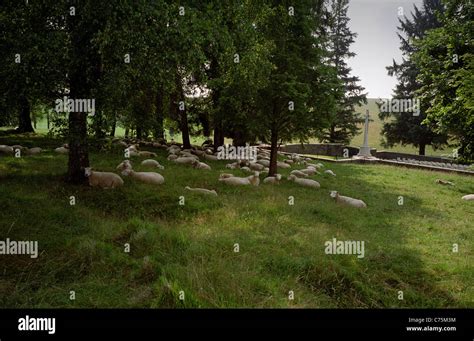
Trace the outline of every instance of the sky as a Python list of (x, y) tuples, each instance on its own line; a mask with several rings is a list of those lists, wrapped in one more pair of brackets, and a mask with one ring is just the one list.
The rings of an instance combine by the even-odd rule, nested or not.
[(399, 8), (401, 7), (405, 16), (411, 19), (411, 13), (415, 3), (419, 8), (423, 0), (349, 0), (349, 6), (348, 15), (350, 19), (349, 26), (351, 31), (358, 34), (354, 42), (351, 46), (351, 51), (355, 52), (357, 55), (347, 61), (352, 70), (352, 75), (357, 76), (361, 79), (360, 85), (365, 88), (369, 98), (391, 98), (392, 90), (396, 84), (396, 78), (388, 76), (386, 66), (392, 65), (393, 58), (397, 61), (401, 61), (400, 41), (397, 34)]

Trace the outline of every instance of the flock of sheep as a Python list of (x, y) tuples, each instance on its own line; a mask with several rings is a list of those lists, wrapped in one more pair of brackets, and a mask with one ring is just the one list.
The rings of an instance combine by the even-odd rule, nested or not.
[[(129, 176), (141, 182), (153, 185), (162, 185), (165, 181), (164, 177), (156, 171), (139, 172), (135, 171), (129, 158), (134, 157), (149, 157), (141, 162), (142, 166), (158, 169), (165, 169), (156, 159), (157, 154), (149, 151), (139, 151), (138, 143), (129, 144), (122, 140), (116, 139), (114, 143), (124, 148), (124, 153), (127, 158), (115, 168), (124, 176)], [(229, 169), (239, 169), (253, 174), (245, 177), (239, 177), (229, 173), (221, 173), (217, 180), (227, 185), (240, 186), (260, 186), (260, 174), (268, 174), (270, 163), (270, 151), (258, 147), (256, 160), (238, 160), (225, 166)], [(315, 189), (320, 188), (319, 182), (309, 177), (322, 172), (332, 176), (337, 176), (332, 170), (323, 170), (324, 166), (322, 163), (309, 163), (310, 158), (303, 158), (295, 153), (290, 155), (279, 152), (279, 155), (287, 157), (284, 161), (277, 161), (277, 168), (288, 169), (298, 165), (300, 169), (293, 169), (287, 179), (298, 185)], [(168, 153), (168, 160), (180, 165), (188, 165), (200, 170), (211, 170), (210, 166), (202, 161), (215, 161), (219, 160), (217, 153), (213, 153), (211, 149), (195, 147), (191, 149), (183, 149), (177, 144), (168, 145), (155, 142), (142, 142), (143, 145), (166, 149)], [(122, 186), (124, 182), (120, 175), (112, 172), (102, 172), (93, 170), (89, 167), (84, 170), (91, 186), (107, 189)], [(14, 155), (18, 150), (27, 155), (36, 155), (41, 153), (42, 149), (38, 147), (28, 148), (17, 145), (9, 146), (0, 144), (0, 154)], [(358, 208), (367, 208), (366, 203), (362, 200), (340, 195), (337, 191), (331, 191), (330, 196), (338, 203)], [(217, 196), (217, 191), (203, 188), (192, 188), (186, 185), (185, 189), (192, 192)], [(264, 177), (263, 184), (279, 184), (283, 178), (280, 173), (273, 176)], [(64, 145), (53, 150), (59, 154), (68, 154), (68, 144)], [(443, 185), (454, 185), (446, 180), (437, 179), (436, 182)], [(474, 193), (462, 197), (463, 200), (474, 200)]]

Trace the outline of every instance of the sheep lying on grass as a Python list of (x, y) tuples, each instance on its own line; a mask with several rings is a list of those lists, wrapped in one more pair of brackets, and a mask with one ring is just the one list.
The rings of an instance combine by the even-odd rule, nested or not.
[(201, 162), (197, 160), (195, 160), (193, 164), (192, 162), (193, 167), (197, 169), (211, 170), (211, 167), (205, 163)]
[(154, 184), (159, 185), (164, 183), (165, 181), (164, 177), (160, 174), (155, 172), (136, 172), (132, 169), (126, 169), (121, 173), (125, 176), (130, 176), (142, 182), (150, 184)]
[(286, 169), (291, 168), (291, 165), (287, 163), (283, 162), (277, 161), (277, 167), (280, 168)]
[(272, 177), (266, 177), (263, 181), (263, 183), (280, 184), (279, 183), (282, 177), (281, 174), (276, 174), (276, 176)]
[(304, 173), (310, 176), (316, 174), (320, 174), (316, 169), (312, 168), (308, 168), (300, 170), (300, 172)]
[(221, 173), (219, 177), (219, 179), (229, 178), (234, 177), (234, 175), (230, 173)]
[(439, 179), (438, 178), (435, 182), (438, 184), (445, 185), (455, 186), (453, 185), (455, 184), (450, 181)]
[(143, 157), (156, 157), (157, 155), (156, 153), (147, 151), (140, 151), (139, 153), (138, 151), (138, 156)]
[(259, 176), (259, 172), (255, 172), (255, 174), (248, 177), (232, 177), (224, 178), (220, 177), (219, 180), (220, 181), (230, 185), (249, 185), (258, 186), (260, 182)]
[(55, 152), (61, 154), (67, 154), (69, 153), (69, 149), (63, 146), (61, 147), (57, 147), (59, 148), (54, 149)]
[(187, 164), (191, 165), (195, 163), (196, 159), (193, 157), (179, 157), (173, 160), (172, 161), (178, 164)]
[(151, 167), (155, 167), (160, 169), (164, 169), (164, 166), (160, 165), (161, 164), (157, 161), (152, 159), (146, 159), (141, 162), (141, 165)]
[(474, 201), (474, 194), (468, 194), (470, 195), (466, 195), (462, 197), (463, 200), (470, 201)]
[(176, 160), (177, 158), (178, 160), (178, 156), (174, 154), (170, 154), (167, 158), (167, 160), (172, 161)]
[(26, 154), (31, 155), (37, 155), (41, 153), (42, 152), (42, 148), (38, 147), (32, 147), (34, 148), (29, 148), (26, 152)]
[(309, 175), (299, 170), (294, 170), (290, 172), (290, 175), (294, 175), (298, 177), (308, 177)]
[(100, 172), (94, 171), (88, 166), (85, 170), (85, 176), (88, 177), (89, 183), (90, 186), (104, 188), (104, 189), (117, 187), (122, 186), (124, 182), (120, 176), (114, 173), (110, 172)]
[(327, 170), (325, 171), (323, 172), (325, 173), (333, 176), (337, 176), (336, 175), (332, 170)]
[(330, 191), (330, 196), (335, 199), (336, 203), (340, 203), (341, 204), (358, 208), (366, 208), (367, 206), (365, 202), (361, 200), (352, 198), (351, 197), (343, 196), (339, 195), (337, 191)]
[(299, 178), (292, 174), (288, 176), (288, 180), (293, 181), (297, 184), (302, 186), (314, 188), (320, 188), (320, 184), (317, 181), (309, 179), (305, 179)]
[(186, 186), (185, 189), (196, 193), (212, 195), (217, 196), (217, 192), (214, 190), (210, 190), (202, 188), (191, 188), (188, 186)]
[(205, 155), (204, 153), (204, 158), (209, 161), (217, 161), (218, 159), (218, 157), (214, 155), (211, 155), (206, 153)]
[(14, 153), (14, 149), (12, 147), (5, 145), (0, 145), (0, 153), (7, 154), (12, 154)]
[(132, 169), (132, 165), (130, 161), (129, 160), (125, 160), (121, 162), (116, 168), (117, 170), (122, 171), (126, 169)]
[(249, 168), (252, 170), (257, 171), (261, 171), (266, 167), (259, 163), (257, 163), (252, 162), (249, 164)]

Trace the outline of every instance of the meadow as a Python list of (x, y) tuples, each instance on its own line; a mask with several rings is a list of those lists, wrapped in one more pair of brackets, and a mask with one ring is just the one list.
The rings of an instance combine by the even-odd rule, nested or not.
[[(152, 186), (124, 177), (124, 186), (113, 190), (67, 185), (63, 178), (67, 168), (67, 156), (54, 154), (52, 148), (61, 145), (61, 141), (33, 135), (0, 137), (0, 144), (19, 144), (30, 147), (39, 146), (50, 149), (40, 155), (17, 158), (0, 156), (0, 233), (3, 239), (38, 240), (40, 253), (36, 260), (26, 256), (0, 256), (0, 306), (4, 308), (89, 307), (239, 307), (292, 308), (474, 307), (474, 247), (474, 210), (472, 202), (461, 200), (461, 196), (474, 192), (474, 177), (378, 165), (343, 164), (322, 162), (338, 176), (318, 175), (312, 177), (322, 184), (318, 190), (301, 187), (284, 179), (279, 185), (261, 184), (257, 187), (229, 187), (216, 180), (225, 167), (225, 161), (208, 162), (214, 170), (206, 171), (173, 164), (162, 149), (144, 148), (158, 153), (157, 160), (166, 167), (160, 173), (167, 179), (164, 185)], [(333, 239), (365, 241), (365, 256), (325, 254), (324, 243)], [(111, 171), (124, 159), (120, 149), (101, 151), (92, 149), (90, 156), (91, 164), (96, 170)], [(338, 206), (328, 195), (331, 190), (364, 200), (369, 207), (362, 209)], [(205, 196), (184, 191), (185, 186), (215, 189), (219, 197)], [(456, 183), (452, 188), (434, 184), (439, 177)], [(138, 160), (132, 160), (135, 170), (144, 170)], [(232, 170), (235, 175), (245, 176), (242, 170)], [(453, 244), (458, 244), (459, 252), (453, 252)], [(71, 195), (76, 199), (75, 205), (70, 204)], [(291, 291), (295, 299), (288, 299)]]

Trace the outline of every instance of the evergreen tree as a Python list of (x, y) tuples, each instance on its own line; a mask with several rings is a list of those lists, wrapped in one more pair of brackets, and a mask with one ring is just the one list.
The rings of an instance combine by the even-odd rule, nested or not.
[(348, 26), (349, 20), (347, 13), (349, 0), (330, 0), (330, 8), (326, 12), (326, 26), (325, 33), (327, 41), (328, 62), (334, 68), (338, 81), (333, 88), (332, 93), (335, 98), (335, 103), (334, 110), (329, 113), (329, 127), (323, 130), (319, 137), (324, 141), (335, 143), (342, 143), (347, 144), (360, 130), (359, 125), (364, 121), (356, 111), (355, 113), (355, 107), (363, 103), (367, 103), (366, 94), (363, 93), (364, 88), (357, 83), (361, 80), (355, 76), (351, 76), (351, 69), (347, 64), (347, 59), (355, 56), (355, 53), (350, 51), (350, 46), (358, 34), (351, 32)]
[[(393, 62), (392, 66), (387, 67), (389, 75), (397, 77), (398, 83), (394, 91), (394, 99), (406, 100), (408, 99), (417, 102), (416, 91), (420, 88), (420, 84), (417, 80), (419, 69), (412, 60), (412, 56), (416, 51), (416, 47), (413, 43), (418, 39), (423, 39), (427, 31), (440, 25), (436, 14), (444, 9), (441, 0), (424, 0), (422, 10), (415, 6), (411, 18), (399, 19), (400, 24), (398, 33), (401, 43), (401, 50), (403, 54), (403, 58), (401, 63)], [(420, 101), (420, 105), (415, 114), (411, 111), (404, 111), (399, 108), (398, 112), (393, 112), (382, 110), (379, 115), (381, 119), (390, 121), (384, 123), (382, 130), (382, 134), (384, 138), (383, 144), (389, 148), (399, 143), (403, 145), (411, 144), (419, 148), (419, 155), (425, 155), (425, 149), (427, 145), (432, 145), (435, 149), (447, 143), (447, 138), (446, 134), (434, 132), (433, 125), (423, 123), (426, 117), (426, 113), (429, 103), (426, 101)]]
[(457, 141), (459, 158), (465, 162), (474, 162), (474, 86), (474, 56), (473, 52), (474, 12), (474, 4), (468, 0), (450, 0), (446, 2), (446, 9), (441, 17), (441, 27), (432, 30), (421, 40), (417, 42), (414, 58), (415, 64), (419, 71), (418, 79), (422, 85), (418, 90), (423, 102), (430, 103), (430, 107), (426, 112), (426, 122), (433, 125), (438, 133), (446, 133)]

